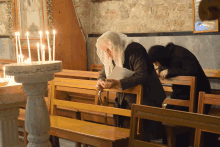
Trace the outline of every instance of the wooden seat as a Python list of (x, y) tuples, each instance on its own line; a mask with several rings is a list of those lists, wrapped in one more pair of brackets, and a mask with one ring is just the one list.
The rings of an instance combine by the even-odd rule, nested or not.
[(55, 73), (55, 77), (63, 77), (70, 78), (83, 79), (87, 79), (91, 78), (97, 80), (97, 79), (99, 76), (99, 72), (86, 71), (74, 70), (63, 69), (61, 72)]
[[(219, 81), (220, 77), (220, 70), (218, 69), (203, 69), (206, 75), (210, 80)], [(211, 94), (216, 94), (220, 95), (220, 90), (218, 89), (211, 89)]]
[(132, 107), (131, 121), (130, 130), (129, 147), (169, 147), (166, 145), (158, 144), (150, 142), (144, 142), (136, 139), (137, 133), (137, 120), (138, 118), (147, 119), (151, 120), (158, 121), (174, 125), (182, 126), (199, 129), (210, 131), (214, 131), (220, 133), (220, 117), (204, 115), (200, 114), (181, 111), (166, 109), (155, 107), (139, 105), (133, 104)]
[(103, 65), (101, 64), (91, 64), (90, 67), (90, 71), (101, 71), (103, 67)]
[[(87, 104), (83, 103), (60, 100), (56, 99), (55, 91), (68, 87), (74, 89), (78, 89), (79, 92), (96, 90), (95, 85), (96, 81), (77, 79), (55, 78), (52, 88), (52, 92), (51, 107), (51, 118), (50, 116), (51, 122), (51, 135), (63, 138), (72, 140), (79, 143), (75, 146), (79, 146), (83, 143), (95, 146), (113, 146), (117, 147), (119, 146), (128, 144), (129, 129), (113, 127), (114, 126), (108, 126), (101, 124), (97, 124), (93, 122), (88, 122), (84, 123), (84, 120), (76, 120), (72, 118), (68, 118), (61, 116), (57, 116), (57, 109), (60, 107), (64, 108), (65, 107), (71, 108), (77, 111), (82, 112), (80, 111), (95, 112), (105, 114), (112, 114), (126, 116), (130, 117), (131, 111), (126, 109), (121, 109), (112, 107), (102, 106), (91, 104)], [(142, 85), (138, 85), (127, 90), (111, 89), (104, 89), (103, 91), (117, 92), (137, 94), (137, 103), (140, 104), (142, 100)], [(96, 91), (95, 100), (98, 101), (98, 91)], [(84, 128), (82, 124), (85, 124)]]
[[(182, 106), (189, 107), (189, 112), (196, 112), (195, 108), (195, 92), (196, 88), (195, 85), (196, 81), (195, 77), (189, 76), (177, 76), (179, 77), (169, 78), (168, 79), (160, 78), (161, 83), (165, 86), (163, 86), (166, 93), (169, 92), (171, 93), (172, 91), (171, 85), (175, 84), (176, 85), (183, 85), (190, 86), (190, 96), (189, 100), (187, 100), (173, 99), (168, 97), (164, 100), (162, 108), (163, 107), (165, 109), (167, 104), (179, 106)], [(166, 127), (167, 136), (167, 140), (168, 146), (173, 147), (177, 146), (176, 145), (176, 134), (180, 134), (189, 131), (191, 131), (191, 129), (183, 127), (175, 126), (177, 125), (172, 125), (164, 123), (164, 124)]]
[[(204, 108), (205, 104), (218, 105), (220, 105), (220, 95), (209, 94), (205, 94), (205, 92), (200, 92), (199, 94), (198, 109), (197, 113), (204, 114)], [(194, 147), (200, 147), (201, 143), (201, 131), (205, 131), (206, 130), (196, 129), (195, 138), (195, 142), (196, 146)], [(220, 108), (214, 108), (214, 111), (213, 108), (210, 109), (212, 110), (210, 110), (208, 115), (219, 116), (220, 116)], [(218, 131), (212, 130), (214, 131), (208, 131), (208, 132), (220, 134)], [(213, 123), (215, 123), (214, 121)]]

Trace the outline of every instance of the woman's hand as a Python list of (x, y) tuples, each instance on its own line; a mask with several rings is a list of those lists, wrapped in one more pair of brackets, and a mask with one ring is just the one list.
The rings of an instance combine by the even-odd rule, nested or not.
[(160, 75), (161, 77), (166, 78), (168, 74), (168, 69), (166, 69), (162, 71), (161, 70)]
[(101, 84), (102, 87), (106, 89), (109, 89), (115, 87), (121, 87), (121, 84), (119, 80), (110, 79), (106, 79), (106, 82), (103, 81)]
[(98, 90), (104, 91), (103, 90), (103, 88), (101, 83), (106, 82), (100, 79), (97, 81), (96, 88)]

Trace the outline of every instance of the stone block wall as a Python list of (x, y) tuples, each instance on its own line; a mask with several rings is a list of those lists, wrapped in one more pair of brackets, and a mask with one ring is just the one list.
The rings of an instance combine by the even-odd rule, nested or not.
[[(192, 11), (192, 0), (184, 0), (186, 1), (178, 0), (119, 0), (115, 0), (99, 2), (92, 2), (89, 0), (73, 0), (77, 9), (77, 13), (82, 23), (83, 29), (87, 33), (96, 33), (100, 34), (105, 32), (109, 30), (121, 32), (126, 33), (140, 33), (163, 32), (170, 32), (191, 31), (193, 30)], [(90, 17), (87, 17), (89, 13)]]
[(8, 19), (7, 10), (6, 12), (7, 8), (7, 4), (5, 2), (1, 2), (0, 5), (0, 35), (6, 35), (7, 33)]

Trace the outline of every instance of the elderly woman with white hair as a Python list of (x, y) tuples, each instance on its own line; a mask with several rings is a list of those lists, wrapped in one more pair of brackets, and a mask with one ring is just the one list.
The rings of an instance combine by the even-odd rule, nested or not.
[[(162, 103), (166, 96), (160, 81), (157, 75), (153, 65), (149, 58), (145, 48), (140, 44), (129, 39), (126, 35), (119, 33), (108, 31), (100, 36), (97, 40), (96, 46), (97, 48), (97, 54), (104, 66), (99, 77), (96, 87), (98, 90), (102, 90), (104, 88), (120, 87), (124, 90), (139, 84), (143, 84), (143, 104), (146, 105), (158, 107), (162, 107)], [(144, 120), (143, 123), (143, 134), (144, 140), (148, 141), (156, 139), (163, 138), (158, 134), (162, 134), (163, 130), (162, 124), (154, 121)], [(127, 109), (131, 109), (132, 103), (136, 103), (136, 95), (131, 94), (117, 93), (117, 97), (115, 100), (115, 107)], [(119, 80), (107, 79), (110, 74), (115, 66), (126, 68), (135, 72), (132, 76)], [(119, 127), (130, 128), (130, 118), (121, 116), (114, 116), (115, 122), (115, 126)]]

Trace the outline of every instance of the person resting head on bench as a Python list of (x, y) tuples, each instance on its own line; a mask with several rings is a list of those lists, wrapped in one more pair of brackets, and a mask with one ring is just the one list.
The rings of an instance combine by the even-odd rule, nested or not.
[[(199, 62), (195, 56), (187, 49), (178, 45), (176, 45), (172, 43), (169, 43), (165, 46), (157, 45), (153, 46), (149, 49), (148, 54), (156, 69), (158, 76), (165, 78), (168, 78), (178, 76), (195, 76), (196, 78), (196, 95), (195, 100), (197, 106), (198, 99), (198, 95), (200, 91), (205, 91), (203, 92), (210, 93), (211, 89), (209, 81), (204, 72)], [(173, 85), (172, 87), (173, 91), (171, 97), (172, 98), (178, 99), (189, 100), (190, 89), (189, 86)], [(174, 109), (183, 110), (188, 111), (188, 110), (182, 107), (172, 106), (167, 106), (167, 108)]]
[[(210, 85), (209, 81), (204, 72), (199, 62), (195, 56), (187, 49), (181, 46), (173, 44), (174, 43), (169, 43), (165, 46), (157, 45), (152, 46), (148, 51), (148, 54), (155, 67), (156, 71), (158, 75), (159, 76), (163, 78), (169, 78), (177, 76), (195, 76), (196, 78), (196, 86), (195, 103), (196, 109), (197, 111), (198, 100), (198, 96), (200, 91), (204, 91), (206, 93), (210, 93), (211, 91)], [(171, 98), (176, 99), (189, 100), (190, 96), (190, 88), (189, 86), (177, 85), (172, 85), (173, 93), (172, 91)], [(189, 111), (188, 107), (169, 105), (165, 107), (169, 109), (174, 109), (184, 111)], [(185, 139), (181, 140), (177, 139), (176, 144), (177, 142), (176, 146), (187, 146), (183, 144), (187, 142), (186, 141)], [(207, 105), (205, 109), (207, 114), (210, 109), (211, 105)], [(166, 136), (162, 142), (166, 143)], [(176, 137), (179, 138), (185, 138), (188, 136), (180, 137)]]
[[(141, 84), (143, 85), (143, 104), (146, 105), (158, 107), (162, 107), (162, 104), (166, 96), (162, 86), (154, 68), (153, 64), (150, 60), (147, 53), (146, 49), (140, 44), (131, 40), (125, 35), (121, 33), (114, 32), (108, 31), (100, 36), (97, 40), (96, 46), (97, 48), (97, 54), (104, 66), (100, 74), (99, 79), (96, 86), (97, 90), (101, 90), (104, 88), (108, 88), (119, 87), (123, 90), (127, 89), (134, 86)], [(162, 132), (158, 127), (159, 125), (162, 127), (162, 123), (157, 123), (153, 121), (144, 122), (144, 140), (151, 140), (156, 139), (158, 134)], [(115, 100), (115, 107), (127, 109), (131, 109), (132, 103), (136, 103), (136, 96), (131, 94), (117, 93), (117, 97)], [(131, 77), (125, 78), (120, 80), (108, 79), (107, 78), (110, 74), (115, 66), (126, 68), (135, 72)], [(119, 127), (130, 128), (130, 118), (126, 117), (118, 116), (114, 116), (115, 126)]]

